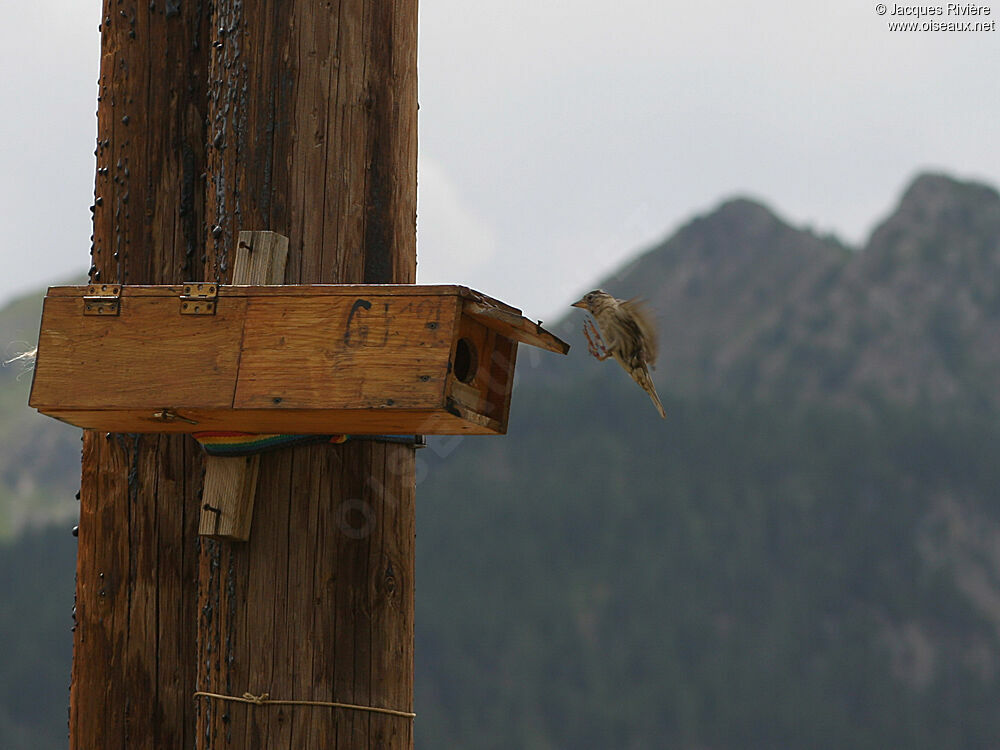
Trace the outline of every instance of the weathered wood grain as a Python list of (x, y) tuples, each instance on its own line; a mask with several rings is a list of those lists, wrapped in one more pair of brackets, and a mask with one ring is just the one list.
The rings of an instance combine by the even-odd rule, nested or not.
[[(285, 410), (240, 410), (241, 431), (260, 434), (345, 434), (360, 435), (399, 434), (482, 435), (498, 434), (501, 425), (494, 420), (493, 428), (485, 428), (475, 412), (457, 415), (449, 411), (447, 402), (444, 410), (371, 409), (322, 411), (289, 409)], [(168, 422), (127, 411), (52, 410), (46, 414), (66, 422), (105, 432), (112, 429), (133, 433), (159, 432), (177, 434), (199, 431), (223, 431), (231, 429), (232, 423), (229, 411), (182, 410), (177, 413), (197, 424), (177, 420)]]
[(45, 300), (38, 350), (45, 353), (44, 364), (36, 370), (29, 404), (39, 409), (134, 409), (149, 417), (164, 407), (201, 408), (230, 408), (235, 391), (240, 352), (238, 346), (245, 320), (246, 298), (234, 298), (219, 306), (216, 316), (181, 315), (179, 297), (155, 295), (123, 297), (118, 317), (83, 316), (83, 297), (52, 297)]
[[(499, 302), (461, 286), (299, 285), (295, 286), (220, 286), (214, 316), (179, 315), (182, 287), (124, 286), (118, 316), (82, 316), (84, 287), (54, 287), (47, 296), (30, 405), (74, 422), (68, 410), (135, 409), (127, 424), (142, 423), (141, 430), (196, 431), (207, 428), (179, 419), (156, 418), (165, 408), (184, 417), (193, 409), (315, 409), (324, 410), (389, 408), (403, 410), (444, 408), (451, 359), (455, 352), (455, 326), (475, 324), (500, 336), (472, 336), (482, 360), (507, 359), (513, 341), (525, 341), (555, 351), (565, 351), (567, 345)], [(212, 416), (213, 429), (251, 431), (234, 412), (228, 424), (223, 414)], [(236, 254), (259, 263), (267, 248), (251, 254), (248, 237)], [(79, 426), (127, 429), (104, 418), (99, 423), (76, 421)], [(276, 431), (305, 432), (276, 416)], [(499, 378), (506, 369), (493, 367), (490, 385), (496, 396)], [(505, 425), (506, 404), (486, 415)], [(365, 427), (346, 425), (324, 431), (362, 432)], [(327, 415), (342, 424), (344, 415)], [(417, 431), (404, 423), (401, 431)]]
[(189, 747), (193, 744), (194, 712), (196, 707), (190, 697), (190, 687), (194, 678), (197, 635), (198, 537), (197, 533), (200, 451), (190, 440), (163, 435), (159, 437), (150, 453), (151, 461), (160, 461), (160, 466), (147, 465), (148, 475), (156, 477), (157, 515), (157, 537), (155, 543), (157, 564), (156, 589), (157, 625), (160, 635), (156, 642), (156, 693), (153, 708), (155, 715), (152, 730), (152, 748)]
[[(298, 0), (254, 4), (217, 0), (212, 25), (227, 31), (214, 50), (209, 75), (208, 259), (221, 280), (232, 263), (236, 228), (265, 227), (289, 237), (289, 283), (412, 282), (415, 264), (416, 134), (416, 3), (341, 0), (328, 4)], [(376, 455), (369, 443), (338, 446), (315, 445), (262, 456), (253, 532), (247, 544), (211, 541), (220, 560), (218, 591), (234, 591), (230, 605), (213, 608), (209, 586), (203, 603), (214, 619), (203, 628), (199, 645), (199, 689), (225, 685), (230, 695), (268, 692), (273, 698), (399, 700), (396, 709), (412, 705), (412, 619), (375, 626), (369, 594), (376, 572), (370, 565), (371, 540), (388, 533), (406, 533), (404, 524), (386, 528), (377, 517), (360, 535), (350, 522), (370, 476), (383, 474), (384, 454)], [(196, 734), (198, 748), (411, 748), (409, 720), (326, 708), (233, 705), (202, 698)], [(413, 514), (412, 448), (403, 447), (399, 479), (402, 513)], [(402, 722), (406, 732), (379, 746), (370, 728)], [(413, 571), (412, 538), (399, 541), (404, 566)], [(372, 654), (385, 646), (400, 657), (389, 664), (373, 661)], [(391, 685), (396, 695), (385, 697), (371, 687)]]
[[(472, 411), (477, 426), (496, 423), (501, 434), (506, 428), (516, 351), (515, 338), (527, 337), (557, 351), (560, 341), (532, 323), (499, 307), (487, 307), (477, 293), (457, 287), (301, 286), (221, 286), (214, 316), (180, 315), (179, 288), (125, 287), (118, 317), (82, 316), (81, 287), (75, 296), (53, 289), (45, 304), (39, 356), (30, 401), (39, 410), (83, 427), (112, 430), (184, 432), (215, 430), (294, 433), (372, 433), (469, 432), (452, 418)], [(476, 374), (466, 383), (457, 383), (459, 339), (476, 363)], [(466, 411), (449, 410), (448, 397), (461, 403)], [(441, 410), (441, 419), (425, 420), (424, 413)]]
[(231, 284), (236, 285), (282, 285), (285, 277), (288, 253), (288, 238), (276, 232), (244, 230), (239, 232)]
[(259, 455), (238, 457), (224, 457), (206, 456), (199, 527), (199, 534), (216, 538), (244, 541), (249, 538), (259, 469)]
[[(238, 458), (206, 457), (199, 533), (217, 538), (244, 541), (249, 538), (259, 470), (259, 455)], [(281, 284), (285, 276), (288, 248), (288, 238), (275, 232), (243, 230), (239, 232), (232, 280), (234, 284), (258, 285)], [(246, 325), (245, 317), (240, 339), (242, 341)]]
[(516, 313), (479, 301), (465, 300), (462, 311), (467, 315), (476, 319), (488, 327), (513, 340), (530, 344), (557, 353), (566, 354), (570, 346), (542, 328), (539, 324), (533, 322)]
[[(195, 681), (196, 543), (197, 505), (190, 477), (200, 474), (200, 452), (190, 449), (186, 436), (141, 436), (84, 432), (73, 666), (70, 696), (70, 748), (81, 750), (103, 747), (153, 748), (193, 746), (195, 725), (190, 690)], [(210, 23), (206, 4), (185, 4), (185, 13), (172, 12), (169, 4), (105, 2), (101, 15), (101, 47), (91, 280), (100, 283), (178, 284), (203, 277), (199, 266), (205, 240), (203, 188), (207, 67)]]
[[(321, 283), (304, 282), (299, 284), (276, 285), (257, 287), (250, 292), (242, 285), (222, 284), (218, 291), (220, 297), (244, 297), (251, 292), (255, 297), (284, 296), (291, 294), (301, 297), (308, 296), (335, 296), (362, 297), (370, 295), (398, 297), (457, 296), (465, 300), (472, 300), (489, 307), (495, 307), (504, 312), (520, 315), (521, 311), (473, 289), (458, 285), (372, 284), (319, 282)], [(159, 296), (176, 297), (183, 293), (184, 286), (177, 284), (154, 285), (135, 284), (121, 287), (122, 299), (132, 296)], [(73, 285), (51, 286), (46, 295), (50, 297), (75, 297), (86, 293), (87, 286)]]
[(247, 311), (239, 380), (233, 404), (236, 409), (276, 407), (297, 409), (430, 408), (441, 405), (452, 334), (447, 310), (455, 305), (454, 299), (437, 297), (403, 298), (403, 303), (373, 295), (369, 297), (295, 300), (294, 306), (289, 298), (253, 299)]
[[(498, 334), (494, 328), (487, 326), (477, 319), (464, 314), (459, 321), (455, 345), (456, 351), (463, 343), (472, 354), (472, 368), (464, 382), (457, 377), (448, 378), (448, 396), (461, 407), (463, 414), (469, 412), (500, 425), (502, 431), (506, 431), (507, 419), (512, 390), (516, 351), (516, 344), (504, 336)], [(452, 362), (457, 361), (457, 351), (452, 356)]]
[[(256, 512), (264, 519), (246, 546), (197, 538), (201, 457), (187, 437), (87, 434), (85, 438), (71, 716), (71, 748), (413, 747), (410, 720), (331, 709), (255, 707), (191, 698), (197, 688), (237, 695), (252, 691), (410, 708), (412, 704), (413, 502), (412, 448), (361, 443), (279, 452), (262, 460)], [(289, 236), (289, 280), (297, 282), (413, 282), (415, 266), (416, 148), (416, 3), (367, 0), (182, 3), (105, 3), (103, 10), (92, 280), (130, 285), (230, 281), (241, 227), (265, 228)], [(373, 550), (394, 550), (395, 596), (383, 595), (387, 569)], [(164, 360), (160, 369), (177, 372), (182, 364)]]

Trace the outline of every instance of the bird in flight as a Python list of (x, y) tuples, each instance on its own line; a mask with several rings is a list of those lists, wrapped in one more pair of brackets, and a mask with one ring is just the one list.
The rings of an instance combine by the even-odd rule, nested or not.
[(649, 373), (649, 368), (654, 366), (657, 353), (657, 335), (649, 313), (644, 304), (638, 299), (619, 300), (602, 290), (593, 290), (571, 305), (589, 311), (596, 321), (597, 327), (588, 319), (584, 325), (584, 333), (587, 339), (590, 353), (600, 361), (613, 357), (640, 387), (644, 389), (653, 401), (661, 417), (665, 418), (665, 413)]

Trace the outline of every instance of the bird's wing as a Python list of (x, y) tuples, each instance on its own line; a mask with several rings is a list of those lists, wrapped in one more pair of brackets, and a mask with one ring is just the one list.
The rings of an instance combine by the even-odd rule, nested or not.
[(641, 298), (632, 298), (621, 303), (622, 307), (628, 312), (635, 321), (641, 335), (644, 345), (643, 358), (650, 367), (654, 366), (657, 358), (658, 350), (658, 335), (653, 314), (646, 303)]

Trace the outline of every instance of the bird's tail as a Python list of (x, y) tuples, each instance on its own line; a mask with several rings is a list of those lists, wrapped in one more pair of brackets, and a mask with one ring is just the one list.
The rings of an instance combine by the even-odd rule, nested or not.
[(649, 392), (650, 397), (657, 409), (661, 418), (666, 418), (666, 414), (658, 395), (655, 390), (655, 388), (651, 388)]
[(647, 392), (657, 409), (661, 417), (665, 419), (666, 417), (665, 411), (659, 398), (647, 368), (634, 370), (633, 377), (640, 386)]

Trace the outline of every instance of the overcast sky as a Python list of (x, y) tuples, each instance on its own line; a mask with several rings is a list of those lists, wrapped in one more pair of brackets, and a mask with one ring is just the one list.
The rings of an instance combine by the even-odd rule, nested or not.
[[(491, 4), (454, 0), (420, 0), (420, 138), (418, 244), (418, 281), (465, 283), (520, 307), (531, 317), (550, 319), (604, 273), (727, 197), (739, 194), (760, 198), (789, 221), (860, 242), (917, 171), (931, 168), (1000, 185), (1000, 32), (891, 32), (873, 2), (820, 3), (783, 1), (684, 3), (517, 0)], [(87, 268), (94, 169), (100, 4), (97, 0), (36, 0), (18, 5), (19, 21), (0, 26), (3, 54), (0, 174), (5, 271), (0, 280), (0, 301)], [(1000, 22), (999, 3), (978, 19)]]

